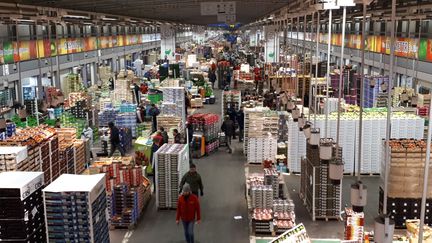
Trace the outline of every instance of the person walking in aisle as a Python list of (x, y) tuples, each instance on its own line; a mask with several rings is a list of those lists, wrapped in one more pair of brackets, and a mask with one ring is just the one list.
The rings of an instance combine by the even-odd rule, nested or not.
[(160, 131), (163, 139), (162, 140), (162, 145), (166, 143), (168, 143), (169, 139), (168, 133), (167, 133), (163, 127), (160, 127)]
[(157, 129), (157, 117), (160, 113), (159, 109), (157, 108), (155, 104), (152, 104), (150, 110), (149, 109), (149, 114), (152, 118), (152, 132), (155, 132)]
[(235, 127), (235, 123), (237, 119), (237, 113), (235, 109), (234, 110), (234, 106), (233, 104), (229, 104), (228, 108), (227, 109), (227, 114), (229, 117), (232, 122), (233, 120), (234, 128), (233, 137), (231, 138), (236, 139)]
[(179, 196), (176, 215), (176, 224), (179, 224), (181, 219), (184, 228), (184, 232), (185, 238), (187, 243), (194, 243), (194, 229), (195, 219), (197, 224), (200, 224), (201, 218), (201, 213), (199, 199), (195, 194), (191, 194), (191, 189), (189, 184), (185, 184), (182, 189), (183, 193)]
[(244, 127), (244, 115), (243, 108), (242, 106), (236, 114), (238, 116), (236, 116), (239, 129), (239, 142), (243, 142), (243, 137), (244, 133), (243, 135)]
[(180, 194), (182, 191), (182, 189), (185, 184), (189, 185), (193, 194), (197, 196), (202, 196), (204, 195), (203, 191), (203, 187), (202, 180), (200, 175), (197, 171), (196, 169), (196, 165), (192, 163), (189, 167), (191, 167), (189, 171), (183, 175), (180, 185)]
[(215, 71), (212, 71), (212, 69), (209, 73), (209, 81), (210, 81), (212, 85), (212, 89), (214, 89), (214, 87), (216, 80), (216, 75)]
[(174, 142), (176, 144), (181, 144), (181, 134), (177, 131), (179, 130), (175, 129), (173, 130)]
[(123, 156), (125, 155), (125, 152), (123, 148), (120, 143), (120, 133), (119, 129), (115, 126), (113, 122), (109, 122), (108, 125), (108, 126), (110, 130), (110, 141), (112, 146), (111, 147), (111, 151), (109, 157), (113, 157), (112, 156), (117, 148), (118, 149), (122, 157)]
[(227, 141), (228, 152), (231, 153), (233, 152), (231, 145), (231, 138), (233, 135), (235, 131), (234, 122), (228, 117), (230, 116), (225, 116), (225, 120), (222, 125), (221, 130), (225, 133), (226, 143)]

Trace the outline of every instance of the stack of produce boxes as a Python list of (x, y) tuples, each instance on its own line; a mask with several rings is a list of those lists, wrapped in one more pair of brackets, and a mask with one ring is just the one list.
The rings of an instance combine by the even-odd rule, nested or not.
[(355, 212), (351, 209), (346, 207), (345, 212), (345, 235), (344, 239), (347, 240), (352, 241), (363, 242), (364, 236), (364, 227), (365, 221), (363, 212)]
[(18, 146), (14, 147), (0, 147), (0, 172), (9, 171), (40, 171), (40, 164), (35, 162), (37, 161), (33, 159), (29, 160), (27, 152), (27, 146)]
[(164, 144), (154, 155), (154, 159), (156, 178), (156, 204), (158, 208), (169, 209), (175, 209), (177, 206), (178, 195), (181, 178), (188, 170), (189, 164), (189, 153), (186, 145), (182, 144)]
[[(361, 173), (368, 174), (379, 174), (381, 171), (380, 165), (382, 148), (381, 144), (381, 140), (385, 138), (386, 116), (386, 109), (378, 109), (374, 108), (365, 110), (363, 118), (364, 128), (363, 127), (362, 164)], [(357, 167), (358, 159), (356, 155), (359, 141), (359, 130), (358, 113), (354, 112), (345, 112), (341, 113), (340, 134), (340, 146), (344, 148), (343, 154), (344, 166), (344, 173), (353, 173)], [(401, 112), (392, 112), (391, 125), (391, 138), (410, 138), (419, 139), (423, 138), (424, 128), (424, 119), (412, 114)], [(288, 156), (290, 172), (300, 172), (299, 159), (303, 154), (299, 152), (306, 151), (306, 144), (302, 142), (295, 143), (295, 136), (290, 135), (288, 145), (289, 154)], [(337, 114), (333, 113), (328, 116), (328, 128), (327, 132), (329, 137), (336, 137), (336, 132)], [(325, 115), (317, 115), (315, 127), (321, 130), (320, 134), (323, 139), (325, 135), (324, 131), (325, 127)], [(288, 125), (290, 129), (288, 134), (293, 134), (292, 132), (298, 127), (296, 122), (289, 120)], [(300, 131), (297, 142), (305, 137)], [(297, 145), (298, 154), (292, 153), (289, 151), (296, 151)]]
[(244, 108), (245, 117), (244, 124), (244, 134), (243, 153), (247, 155), (248, 147), (249, 131), (253, 132), (254, 130), (254, 126), (251, 121), (258, 119), (257, 118), (263, 117), (263, 113), (264, 111), (268, 111), (270, 109), (267, 107), (255, 107), (253, 108)]
[(236, 90), (233, 90), (229, 91), (223, 91), (222, 96), (222, 117), (226, 117), (224, 116), (227, 115), (227, 111), (228, 107), (231, 107), (235, 109), (236, 111), (240, 109), (241, 103), (241, 92)]
[(198, 132), (202, 133), (205, 138), (205, 149), (207, 155), (214, 151), (219, 147), (219, 141), (218, 136), (220, 128), (219, 121), (219, 116), (215, 114), (194, 114), (188, 117), (188, 121), (193, 127), (194, 131), (198, 131)]
[[(387, 210), (392, 213), (391, 217), (395, 222), (395, 227), (402, 228), (406, 226), (406, 219), (416, 219), (420, 218), (421, 201), (423, 189), (426, 154), (427, 145), (425, 140), (403, 139), (395, 139), (390, 141), (389, 145), (390, 153), (389, 175), (388, 182), (388, 199)], [(430, 189), (426, 195), (427, 200), (426, 211), (432, 211), (432, 192)], [(383, 208), (383, 191), (381, 188), (380, 193), (380, 212)], [(432, 218), (426, 215), (425, 220), (425, 224), (432, 224)], [(432, 173), (430, 170), (428, 182), (429, 186), (432, 184)], [(383, 152), (386, 145), (383, 141)], [(384, 160), (381, 165), (384, 171)], [(382, 173), (382, 178), (384, 178), (384, 173)]]
[(60, 159), (61, 163), (68, 165), (63, 168), (67, 168), (67, 170), (62, 173), (75, 174), (76, 172), (75, 156), (74, 147), (74, 143), (76, 140), (75, 136), (76, 132), (76, 129), (72, 128), (59, 128), (61, 129), (56, 129), (59, 139), (60, 151)]
[(134, 78), (134, 74), (131, 70), (125, 71), (126, 70), (121, 70), (118, 75), (118, 79), (115, 82), (115, 87), (113, 96), (113, 100), (120, 101), (126, 101), (132, 103), (134, 98), (133, 97), (130, 86), (131, 86), (132, 82), (130, 81)]
[[(320, 150), (318, 146), (310, 144), (308, 140), (306, 158), (302, 159), (301, 174), (300, 196), (303, 200), (313, 220), (320, 219), (340, 219), (341, 203), (341, 181), (331, 181), (329, 174), (329, 165), (328, 161), (322, 160), (320, 158)], [(335, 144), (333, 144), (333, 153), (332, 158), (342, 158), (342, 149), (340, 146), (337, 151)]]
[(128, 157), (122, 157), (124, 158), (105, 159), (92, 165), (89, 170), (91, 174), (96, 173), (105, 173), (107, 194), (108, 208), (110, 219), (110, 223), (112, 227), (133, 227), (139, 218), (145, 205), (150, 199), (151, 195), (150, 184), (148, 180), (142, 176), (142, 166), (132, 166), (133, 159)]
[(46, 242), (46, 233), (45, 228), (43, 198), (42, 199), (43, 172), (4, 172), (0, 174), (0, 241), (19, 243), (36, 242)]
[(161, 107), (161, 114), (168, 115), (173, 115), (181, 118), (184, 123), (185, 121), (185, 91), (183, 87), (164, 87), (162, 88), (163, 96), (163, 101)]
[(164, 127), (165, 130), (176, 129), (178, 129), (179, 132), (182, 132), (183, 128), (182, 130), (183, 125), (182, 120), (180, 117), (174, 116), (164, 115), (160, 115), (158, 116), (157, 117), (157, 121), (158, 127)]
[[(45, 126), (41, 126), (33, 128), (27, 128), (20, 131), (14, 136), (7, 139), (0, 144), (7, 146), (27, 146), (28, 156), (29, 162), (31, 164), (26, 167), (21, 167), (22, 170), (31, 171), (40, 171), (44, 172), (45, 184), (49, 183), (60, 175), (60, 171), (58, 143), (58, 138), (55, 129)], [(36, 168), (39, 164), (39, 168)]]
[(132, 137), (137, 137), (137, 125), (136, 120), (137, 122), (136, 113), (136, 105), (134, 104), (122, 103), (119, 108), (119, 113), (116, 115), (115, 120), (115, 125), (120, 128), (127, 128), (131, 131), (132, 135)]
[(75, 117), (69, 112), (65, 112), (61, 115), (60, 119), (61, 123), (61, 127), (68, 128), (76, 128), (77, 130), (76, 136), (77, 138), (81, 137), (81, 135), (85, 128), (87, 128), (87, 120), (85, 119), (80, 119)]
[(47, 241), (52, 242), (79, 242), (106, 243), (110, 243), (108, 224), (106, 217), (106, 195), (104, 181), (105, 174), (89, 175), (76, 175), (64, 174), (44, 189), (43, 194), (45, 210), (45, 220), (47, 228)]

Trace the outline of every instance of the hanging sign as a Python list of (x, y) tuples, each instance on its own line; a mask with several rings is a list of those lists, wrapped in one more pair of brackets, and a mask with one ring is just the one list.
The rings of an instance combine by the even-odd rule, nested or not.
[(217, 2), (202, 2), (200, 3), (201, 11), (201, 15), (206, 16), (217, 15)]
[(229, 24), (234, 24), (236, 21), (236, 15), (234, 14), (218, 14), (217, 17), (217, 21), (220, 22), (226, 23)]
[(230, 2), (217, 2), (217, 14), (228, 14), (235, 15), (236, 13), (236, 2), (232, 1)]

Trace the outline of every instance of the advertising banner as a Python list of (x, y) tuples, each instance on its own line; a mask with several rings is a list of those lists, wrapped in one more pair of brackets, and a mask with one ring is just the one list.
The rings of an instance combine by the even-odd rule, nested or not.
[(92, 51), (97, 49), (96, 46), (97, 46), (96, 37), (88, 37), (84, 39), (84, 50), (87, 51)]
[(107, 47), (109, 47), (109, 43), (110, 39), (109, 38), (104, 36), (105, 37), (99, 37), (98, 39), (98, 43), (99, 49), (109, 48)]
[(123, 35), (119, 35), (118, 37), (117, 35), (117, 46), (124, 46), (124, 36)]
[(63, 55), (68, 54), (67, 41), (67, 39), (66, 38), (62, 38), (58, 40), (58, 44), (57, 48), (58, 52), (59, 55)]
[(417, 58), (418, 46), (417, 47), (418, 41), (418, 39), (410, 38), (397, 38), (396, 42), (395, 43), (395, 55), (400, 57)]
[(36, 41), (20, 41), (19, 44), (19, 59), (20, 61), (24, 61), (28, 60), (35, 59), (37, 58)]
[(425, 61), (432, 62), (432, 39), (421, 39), (418, 53), (419, 60)]
[(3, 44), (4, 43), (0, 42), (0, 64), (4, 64), (5, 63), (4, 61), (3, 52), (4, 54), (3, 48)]
[(4, 63), (9, 64), (16, 62), (14, 61), (19, 61), (18, 51), (17, 44), (16, 42), (6, 41), (7, 42), (3, 42), (3, 51)]
[(71, 53), (75, 53), (82, 52), (83, 50), (82, 38), (68, 38), (66, 44), (67, 50), (69, 54)]
[(38, 58), (43, 58), (52, 56), (51, 55), (51, 45), (49, 41), (50, 40), (44, 39), (46, 40), (38, 40), (37, 43)]

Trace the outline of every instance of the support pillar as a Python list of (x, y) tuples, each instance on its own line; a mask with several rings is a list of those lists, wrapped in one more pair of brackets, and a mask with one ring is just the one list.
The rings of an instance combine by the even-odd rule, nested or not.
[(97, 70), (96, 64), (97, 63), (93, 62), (89, 64), (90, 66), (90, 77), (91, 83), (90, 85), (92, 86), (96, 84), (98, 79), (97, 77), (97, 73), (96, 69)]

